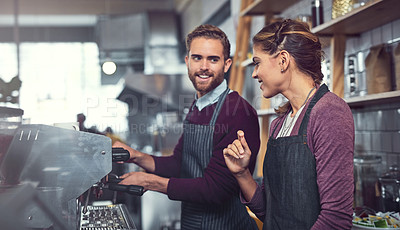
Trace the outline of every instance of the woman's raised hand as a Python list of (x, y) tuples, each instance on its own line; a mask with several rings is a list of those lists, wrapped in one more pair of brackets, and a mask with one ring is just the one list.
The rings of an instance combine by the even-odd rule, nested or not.
[(234, 140), (233, 143), (228, 145), (223, 151), (224, 156), (226, 164), (230, 171), (234, 174), (239, 174), (243, 172), (247, 169), (250, 160), (251, 152), (246, 141), (244, 136), (244, 132), (241, 130), (237, 131), (238, 139)]

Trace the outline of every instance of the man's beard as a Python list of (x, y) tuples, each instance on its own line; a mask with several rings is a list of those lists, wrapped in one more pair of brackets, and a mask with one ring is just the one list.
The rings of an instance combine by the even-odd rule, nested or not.
[[(207, 71), (199, 71), (191, 75), (189, 72), (189, 77), (196, 91), (200, 92), (201, 95), (204, 95), (216, 88), (224, 79), (224, 73), (225, 72), (221, 71), (215, 74), (211, 72)], [(198, 75), (203, 75), (210, 76), (210, 78), (212, 78), (211, 82), (205, 86), (205, 85), (197, 83), (196, 80), (197, 76), (200, 76)]]

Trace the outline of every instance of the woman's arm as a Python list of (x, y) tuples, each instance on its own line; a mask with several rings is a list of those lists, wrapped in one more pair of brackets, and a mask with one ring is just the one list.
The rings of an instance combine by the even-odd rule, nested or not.
[(354, 124), (352, 114), (347, 105), (339, 98), (331, 94), (323, 97), (314, 107), (310, 117), (310, 123), (307, 131), (309, 147), (316, 157), (317, 182), (320, 195), (321, 211), (319, 216), (312, 229), (351, 229), (352, 225), (352, 211), (354, 186), (353, 171), (354, 135)]

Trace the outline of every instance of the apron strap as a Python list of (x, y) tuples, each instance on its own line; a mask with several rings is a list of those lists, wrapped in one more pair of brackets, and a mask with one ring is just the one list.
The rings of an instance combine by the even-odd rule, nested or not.
[[(325, 93), (329, 92), (329, 90), (326, 84), (322, 84), (315, 94), (313, 98), (310, 102), (304, 117), (302, 121), (301, 125), (299, 129), (299, 135), (302, 134), (306, 134), (306, 130), (305, 127), (307, 127), (310, 113), (311, 113), (311, 110), (317, 102)], [(275, 133), (276, 129), (277, 130), (279, 123), (277, 123), (274, 128), (272, 133), (271, 137), (274, 137)], [(285, 115), (289, 113), (291, 110), (291, 109), (287, 111)], [(284, 122), (284, 121), (285, 120), (281, 121)]]
[[(227, 94), (229, 94), (230, 90), (228, 87), (219, 97), (218, 102), (216, 106), (215, 110), (209, 124), (210, 125), (214, 126), (215, 124), (221, 109), (224, 101), (226, 97)], [(190, 114), (190, 112), (186, 118), (185, 118), (183, 123), (186, 124), (190, 123), (188, 121), (188, 119)], [(194, 102), (193, 104), (190, 108), (191, 111), (194, 108), (195, 104)]]
[(228, 87), (220, 96), (214, 112), (209, 124), (210, 126), (214, 126), (216, 122), (216, 121), (221, 109), (226, 97), (230, 91), (230, 90)]
[(301, 124), (299, 130), (299, 135), (301, 135), (302, 134), (305, 138), (307, 133), (307, 128), (311, 111), (312, 109), (321, 97), (328, 92), (329, 92), (329, 90), (326, 84), (322, 84), (324, 85), (321, 85), (317, 92), (315, 94), (312, 100), (310, 101), (309, 106), (308, 106)]

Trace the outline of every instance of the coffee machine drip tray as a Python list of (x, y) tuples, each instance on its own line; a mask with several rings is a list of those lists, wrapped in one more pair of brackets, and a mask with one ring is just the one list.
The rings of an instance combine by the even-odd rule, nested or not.
[(125, 205), (123, 204), (114, 204), (112, 205), (92, 206), (88, 206), (85, 214), (83, 211), (84, 207), (81, 208), (80, 223), (80, 230), (115, 230), (119, 229), (130, 230), (135, 230), (137, 229), (134, 224)]

